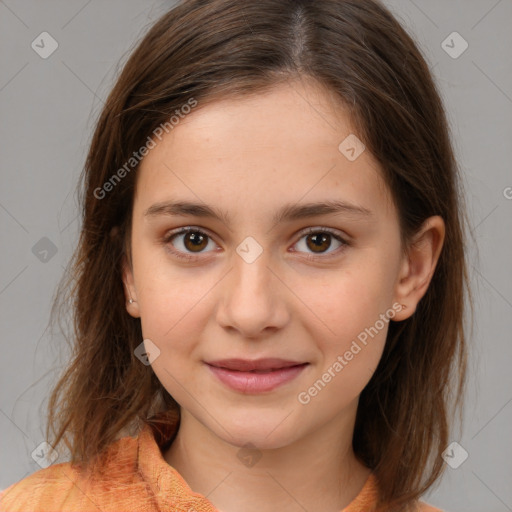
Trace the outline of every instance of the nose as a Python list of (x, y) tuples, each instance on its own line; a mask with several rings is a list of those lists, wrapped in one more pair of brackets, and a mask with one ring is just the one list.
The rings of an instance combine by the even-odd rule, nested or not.
[(224, 280), (221, 296), (217, 310), (217, 322), (225, 329), (238, 332), (240, 337), (250, 339), (261, 338), (284, 327), (289, 320), (290, 316), (288, 305), (286, 301), (287, 288), (274, 270), (269, 266), (271, 262), (264, 251), (255, 261), (249, 262), (235, 253), (233, 260), (233, 267)]

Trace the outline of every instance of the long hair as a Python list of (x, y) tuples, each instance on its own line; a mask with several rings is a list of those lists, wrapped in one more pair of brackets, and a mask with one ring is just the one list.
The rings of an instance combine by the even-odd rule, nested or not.
[(260, 93), (291, 79), (312, 78), (346, 107), (359, 137), (378, 162), (398, 211), (403, 248), (430, 215), (442, 215), (446, 228), (444, 244), (431, 283), (412, 316), (401, 322), (390, 322), (385, 348), (377, 369), (360, 396), (353, 440), (354, 452), (377, 476), (381, 503), (401, 507), (410, 505), (437, 481), (445, 470), (441, 454), (447, 446), (455, 410), (462, 412), (466, 375), (465, 291), (471, 300), (465, 249), (467, 219), (461, 183), (442, 100), (423, 56), (415, 43), (390, 12), (377, 0), (184, 0), (167, 12), (151, 27), (125, 63), (97, 121), (80, 183), (81, 230), (78, 247), (70, 263), (69, 278), (64, 277), (52, 312), (71, 306), (73, 357), (49, 396), (47, 435), (54, 446), (63, 441), (69, 450), (72, 462), (89, 463), (123, 432), (135, 432), (159, 413), (169, 412), (169, 422), (179, 416), (179, 407), (157, 379), (150, 366), (142, 365), (133, 350), (142, 342), (141, 322), (127, 314), (122, 279), (122, 257), (130, 258), (130, 226), (138, 161), (131, 160), (161, 125), (172, 130), (171, 118), (195, 101), (200, 108), (218, 99)]

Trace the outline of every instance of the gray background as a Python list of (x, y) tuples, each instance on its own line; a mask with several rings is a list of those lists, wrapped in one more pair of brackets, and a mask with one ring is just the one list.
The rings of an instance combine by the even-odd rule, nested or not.
[[(55, 287), (71, 255), (80, 228), (75, 198), (75, 187), (97, 115), (109, 91), (119, 65), (153, 22), (171, 6), (172, 2), (132, 0), (80, 0), (66, 1), (0, 0), (0, 123), (1, 157), (0, 220), (1, 226), (0, 315), (3, 338), (0, 379), (0, 490), (40, 468), (30, 455), (44, 439), (44, 408), (48, 391), (68, 353), (59, 336), (45, 331)], [(512, 0), (385, 0), (388, 5), (418, 41), (433, 70), (446, 103), (456, 151), (463, 174), (472, 228), (478, 247), (470, 246), (472, 282), (476, 293), (475, 330), (471, 343), (470, 382), (462, 437), (453, 437), (470, 455), (457, 469), (448, 468), (439, 486), (424, 496), (425, 500), (449, 512), (512, 512), (512, 378), (511, 365), (512, 295), (512, 188)], [(58, 48), (47, 60), (40, 57), (30, 45), (45, 30), (58, 42)], [(440, 45), (455, 30), (470, 44), (462, 55), (453, 59)], [(454, 41), (455, 50), (460, 49), (460, 42)]]

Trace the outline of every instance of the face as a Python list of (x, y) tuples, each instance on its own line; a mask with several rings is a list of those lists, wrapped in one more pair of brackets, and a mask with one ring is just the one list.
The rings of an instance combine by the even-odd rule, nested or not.
[[(373, 157), (365, 150), (354, 160), (360, 148), (340, 143), (353, 132), (346, 113), (314, 84), (281, 85), (262, 95), (218, 101), (192, 111), (147, 154), (138, 170), (132, 222), (132, 267), (125, 266), (124, 283), (135, 302), (126, 306), (129, 313), (141, 319), (143, 335), (161, 351), (151, 366), (164, 387), (181, 406), (182, 414), (187, 414), (213, 434), (239, 447), (248, 442), (260, 448), (281, 447), (355, 413), (358, 398), (379, 363), (391, 318), (398, 319), (396, 287), (402, 266), (397, 213)], [(265, 358), (280, 359), (257, 371), (249, 366), (237, 369), (221, 360), (240, 359), (251, 362)], [(337, 209), (306, 207), (315, 204), (343, 204), (348, 207)], [(172, 203), (195, 203), (203, 208), (177, 207)]]

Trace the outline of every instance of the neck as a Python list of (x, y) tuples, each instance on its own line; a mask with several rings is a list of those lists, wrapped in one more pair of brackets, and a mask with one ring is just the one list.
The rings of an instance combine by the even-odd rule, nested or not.
[(328, 424), (293, 443), (285, 446), (261, 450), (251, 446), (239, 447), (228, 443), (216, 435), (183, 410), (178, 433), (172, 445), (164, 454), (165, 460), (179, 472), (193, 491), (206, 496), (220, 512), (256, 512), (270, 512), (286, 510), (301, 510), (329, 512), (340, 512), (354, 500), (364, 485), (371, 471), (356, 458), (352, 448), (352, 439), (355, 410), (344, 418), (336, 418)]

